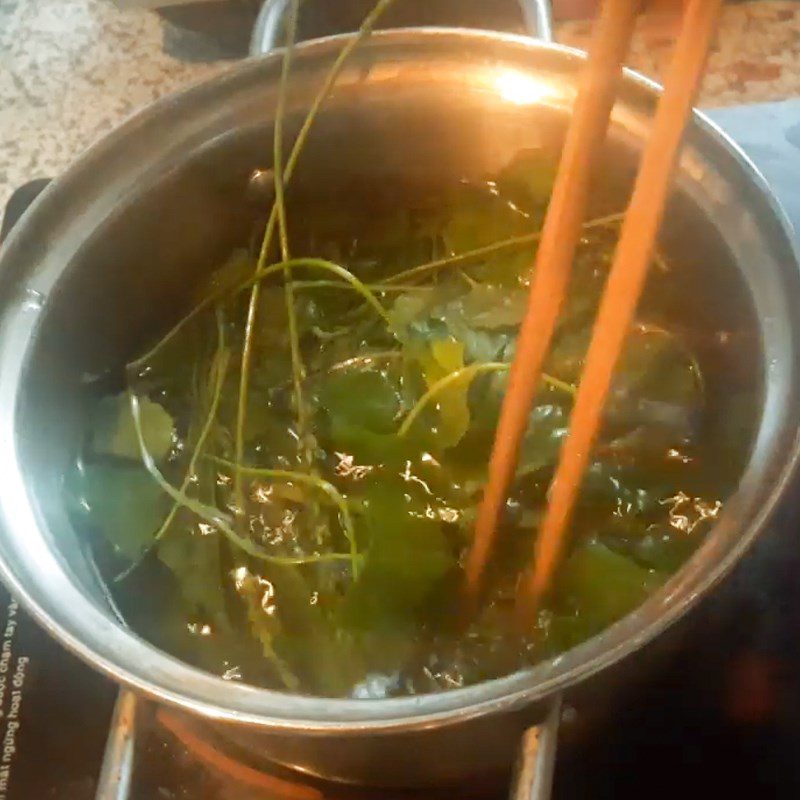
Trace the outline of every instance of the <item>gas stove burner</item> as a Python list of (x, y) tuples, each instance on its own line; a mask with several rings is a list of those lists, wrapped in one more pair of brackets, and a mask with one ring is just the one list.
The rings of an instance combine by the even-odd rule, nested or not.
[(315, 800), (324, 796), (323, 792), (312, 786), (312, 780), (301, 774), (289, 774), (275, 765), (257, 767), (248, 763), (245, 757), (237, 758), (227, 753), (212, 739), (204, 737), (192, 724), (188, 718), (181, 717), (164, 709), (159, 709), (154, 713), (157, 724), (167, 732), (215, 779), (228, 785), (235, 785), (254, 798), (268, 798), (276, 800)]
[(184, 800), (379, 800), (451, 800), (454, 796), (464, 800), (499, 800), (506, 795), (507, 777), (499, 776), (465, 785), (429, 790), (389, 790), (344, 785), (306, 774), (265, 760), (255, 764), (251, 756), (236, 750), (187, 716), (165, 708), (157, 707), (123, 689), (117, 701), (96, 800), (147, 800), (160, 796)]

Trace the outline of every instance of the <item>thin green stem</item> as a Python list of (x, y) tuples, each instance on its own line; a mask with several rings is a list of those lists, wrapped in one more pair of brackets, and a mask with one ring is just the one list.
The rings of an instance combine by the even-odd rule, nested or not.
[[(186, 494), (197, 470), (197, 464), (216, 420), (225, 380), (230, 362), (230, 354), (225, 348), (225, 327), (222, 311), (217, 311), (217, 348), (211, 368), (212, 389), (210, 405), (195, 445), (179, 491)], [(143, 559), (164, 536), (171, 526), (182, 505), (176, 501), (159, 527), (145, 554), (113, 579), (115, 583), (124, 580), (141, 564)]]
[[(284, 263), (290, 259), (285, 201), (283, 169), (283, 134), (287, 87), (296, 36), (299, 1), (292, 0), (288, 19), (287, 42), (283, 56), (273, 136), (273, 167), (275, 194), (274, 209), (277, 213), (281, 258)], [(301, 453), (304, 452), (307, 435), (306, 417), (302, 391), (304, 369), (300, 347), (293, 288), (290, 269), (284, 269), (284, 296), (287, 313), (297, 430)], [(250, 299), (240, 374), (235, 435), (235, 462), (241, 465), (244, 455), (244, 439), (253, 347), (253, 332), (257, 318), (260, 295), (260, 284), (255, 284)], [(239, 507), (244, 508), (241, 486), (243, 477), (237, 468), (234, 473), (234, 493)]]
[[(389, 291), (389, 287), (408, 279), (415, 279), (422, 275), (435, 272), (442, 269), (460, 266), (508, 250), (513, 250), (540, 239), (541, 230), (533, 233), (498, 241), (484, 247), (422, 264), (389, 277), (379, 286), (360, 284), (366, 289), (376, 291)], [(181, 320), (157, 343), (146, 353), (130, 363), (129, 368), (141, 367), (157, 352), (164, 346), (189, 322), (203, 310), (211, 305), (225, 295), (226, 291), (222, 291), (205, 299)], [(590, 229), (615, 224), (621, 220), (623, 215), (618, 213), (588, 221), (583, 228)], [(237, 287), (236, 292), (254, 285), (254, 281), (249, 281)], [(343, 283), (331, 282), (332, 286), (342, 287)], [(401, 288), (408, 291), (411, 286), (397, 287), (398, 292)], [(301, 286), (303, 282), (297, 281), (294, 286)], [(430, 287), (416, 287), (422, 291)], [(270, 267), (259, 267), (262, 272)]]
[(436, 272), (443, 269), (447, 269), (469, 264), (506, 251), (519, 249), (523, 246), (537, 241), (541, 236), (541, 230), (514, 237), (494, 243), (459, 254), (437, 259), (400, 272), (387, 278), (387, 282), (391, 283), (417, 279), (421, 276)]
[(362, 367), (374, 361), (384, 361), (399, 360), (404, 357), (402, 350), (390, 350), (371, 353), (353, 357), (336, 363), (326, 369), (330, 372), (348, 369), (354, 367)]
[[(427, 406), (442, 392), (451, 386), (462, 381), (470, 382), (479, 374), (491, 372), (504, 372), (510, 370), (510, 364), (502, 362), (487, 362), (470, 365), (454, 371), (435, 382), (422, 396), (406, 416), (397, 432), (398, 437), (403, 437), (408, 434), (414, 423)], [(574, 397), (577, 389), (570, 384), (543, 373), (542, 380), (546, 383)]]
[[(347, 60), (356, 47), (370, 34), (379, 18), (395, 0), (378, 0), (375, 6), (365, 18), (355, 36), (349, 39), (336, 58), (313, 102), (305, 118), (288, 158), (281, 182), (282, 187), (289, 182), (294, 172), (298, 160), (311, 130), (322, 106), (336, 82)], [(251, 291), (241, 364), (239, 395), (239, 407), (237, 417), (236, 462), (241, 464), (243, 447), (238, 434), (240, 429), (244, 427), (250, 371), (252, 359), (254, 332), (257, 320), (260, 291), (259, 283), (254, 283)], [(273, 206), (267, 222), (256, 268), (256, 274), (264, 270), (281, 209), (280, 205), (277, 201)]]
[[(374, 284), (364, 283), (365, 287), (374, 293), (393, 293), (420, 292), (431, 291), (434, 287), (423, 285), (398, 285), (385, 283), (381, 284)], [(351, 284), (338, 281), (326, 280), (306, 280), (304, 281), (294, 281), (294, 285), (295, 289), (309, 289), (328, 288), (348, 290), (352, 290)]]
[[(218, 342), (217, 351), (212, 369), (212, 374), (216, 379), (213, 383), (211, 400), (206, 417), (199, 435), (180, 489), (184, 494), (194, 478), (198, 462), (215, 422), (230, 361), (230, 353), (225, 348), (224, 320), (221, 311), (217, 314), (218, 326)], [(180, 506), (176, 502), (155, 536), (157, 542), (168, 529)]]
[(351, 285), (354, 291), (358, 292), (364, 299), (389, 326), (391, 323), (389, 315), (373, 293), (369, 290), (365, 284), (348, 270), (340, 265), (320, 258), (296, 258), (285, 262), (271, 265), (261, 268), (247, 281), (239, 286), (236, 291), (242, 291), (272, 275), (282, 271), (286, 268), (291, 270), (299, 268), (317, 269), (333, 273)]
[[(246, 420), (246, 406), (249, 389), (250, 365), (251, 365), (255, 339), (254, 334), (260, 298), (260, 283), (255, 283), (252, 289), (248, 306), (240, 368), (235, 436), (235, 458), (237, 463), (243, 461), (244, 449), (244, 431)], [(234, 479), (234, 495), (237, 507), (244, 511), (244, 501), (240, 480)]]
[[(377, 4), (364, 19), (356, 35), (345, 44), (325, 78), (308, 111), (290, 153), (280, 182), (282, 188), (290, 181), (307, 139), (322, 106), (328, 96), (351, 53), (371, 32), (379, 18), (395, 0), (378, 0)], [(258, 316), (258, 307), (260, 288), (258, 283), (254, 283), (251, 291), (247, 314), (241, 371), (239, 378), (239, 407), (237, 418), (236, 461), (241, 462), (243, 454), (243, 445), (239, 437), (239, 429), (244, 427), (253, 350), (253, 334)], [(276, 202), (272, 207), (262, 241), (255, 273), (264, 269), (283, 204)], [(287, 71), (288, 55), (284, 59), (281, 80)], [(297, 23), (295, 19), (289, 24), (294, 32)], [(295, 18), (297, 7), (293, 5), (292, 9)], [(276, 163), (273, 168), (283, 165)], [(276, 119), (276, 128), (280, 127)]]
[[(213, 427), (217, 414), (223, 387), (230, 361), (230, 354), (225, 348), (224, 321), (221, 310), (218, 310), (217, 319), (218, 342), (210, 373), (212, 384), (212, 390), (211, 401), (204, 421), (179, 490), (183, 494), (187, 493), (189, 487), (196, 473), (197, 463)], [(181, 507), (180, 503), (175, 501), (160, 526), (147, 550), (148, 553), (163, 537), (169, 529)], [(123, 580), (141, 563), (141, 557), (115, 578), (115, 582)]]
[[(351, 54), (372, 31), (378, 20), (396, 0), (379, 0), (363, 21), (357, 33), (349, 39), (337, 56), (314, 99), (298, 133), (285, 167), (283, 179), (284, 185), (289, 184), (304, 146), (324, 102), (330, 93)], [(266, 259), (278, 219), (278, 207), (273, 205), (266, 227), (258, 260), (257, 269), (262, 268), (266, 263)]]
[(569, 395), (574, 398), (577, 393), (577, 387), (567, 382), (546, 373), (542, 373), (542, 381), (551, 387)]
[(358, 577), (359, 557), (358, 548), (352, 519), (346, 500), (334, 486), (322, 478), (316, 475), (292, 471), (273, 469), (237, 464), (215, 456), (209, 456), (210, 460), (217, 464), (231, 470), (239, 470), (242, 474), (287, 483), (301, 483), (316, 489), (326, 495), (339, 510), (344, 531), (349, 544), (354, 577)]
[[(326, 367), (320, 367), (310, 374), (306, 376), (306, 380), (310, 380), (320, 375), (355, 368), (362, 368), (374, 362), (388, 362), (394, 360), (402, 360), (404, 357), (402, 350), (392, 350), (390, 351), (380, 351), (352, 357), (335, 363)], [(278, 385), (282, 388), (288, 385), (288, 380)]]
[[(364, 19), (357, 33), (348, 40), (338, 55), (313, 101), (301, 127), (289, 156), (284, 173), (284, 183), (288, 183), (293, 175), (296, 166), (309, 134), (318, 116), (322, 105), (330, 93), (347, 61), (353, 52), (371, 33), (380, 18), (396, 0), (379, 0)], [(266, 227), (265, 241), (271, 241), (277, 221), (278, 210), (274, 205)], [(259, 258), (258, 269), (262, 268), (266, 262), (267, 247), (262, 249)]]
[(272, 563), (285, 566), (292, 566), (329, 561), (352, 560), (352, 554), (326, 553), (294, 557), (290, 556), (277, 556), (267, 552), (252, 541), (237, 534), (231, 525), (228, 517), (217, 508), (205, 504), (191, 497), (170, 484), (160, 472), (146, 446), (142, 429), (138, 396), (128, 390), (131, 412), (144, 466), (163, 491), (178, 503), (221, 532), (233, 545), (252, 557)]
[[(482, 247), (422, 264), (395, 274), (386, 279), (387, 283), (395, 283), (412, 279), (447, 268), (452, 268), (474, 262), (510, 250), (515, 250), (539, 240), (542, 232), (539, 230), (534, 232), (499, 241)], [(584, 230), (618, 223), (623, 217), (621, 212), (587, 221), (583, 226)]]
[[(299, 0), (292, 0), (289, 15), (287, 35), (287, 43), (284, 53), (274, 132), (274, 143), (273, 164), (276, 205), (278, 212), (279, 239), (282, 261), (289, 261), (291, 257), (288, 239), (283, 168), (283, 136), (285, 109), (289, 75), (296, 37), (299, 4)], [(305, 458), (310, 468), (311, 457), (308, 448), (308, 423), (302, 388), (305, 372), (300, 345), (291, 270), (284, 267), (284, 289), (287, 314), (295, 408), (297, 419), (297, 430), (301, 453), (305, 453)], [(240, 457), (236, 463), (242, 463)]]
[(183, 328), (203, 311), (212, 305), (219, 298), (216, 296), (206, 298), (193, 308), (182, 318), (160, 339), (149, 349), (141, 355), (127, 363), (126, 370), (130, 373), (134, 373), (142, 368), (180, 332)]
[(291, 0), (287, 28), (287, 41), (283, 55), (273, 134), (273, 173), (274, 177), (275, 201), (273, 212), (277, 214), (279, 233), (279, 238), (282, 260), (286, 261), (290, 260), (286, 215), (283, 156), (283, 143), (284, 121), (288, 83), (296, 37), (299, 0)]
[(318, 326), (311, 326), (310, 330), (317, 339), (324, 341), (331, 341), (350, 332), (350, 327), (343, 327), (335, 329), (332, 331), (326, 331)]

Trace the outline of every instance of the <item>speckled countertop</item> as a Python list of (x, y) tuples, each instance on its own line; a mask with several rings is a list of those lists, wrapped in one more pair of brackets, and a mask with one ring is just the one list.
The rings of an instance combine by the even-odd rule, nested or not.
[[(78, 153), (135, 110), (169, 92), (224, 70), (229, 63), (211, 51), (191, 58), (171, 56), (165, 46), (166, 24), (152, 11), (120, 10), (106, 0), (0, 0), (0, 208), (15, 187), (36, 177), (57, 175)], [(782, 99), (800, 95), (800, 3), (795, 0), (757, 0), (727, 7), (724, 14), (718, 45), (712, 57), (700, 102), (709, 106)], [(672, 36), (668, 26), (642, 24), (631, 57), (631, 65), (658, 78), (668, 55)], [(581, 45), (586, 39), (587, 25), (571, 22), (558, 28), (559, 41)]]

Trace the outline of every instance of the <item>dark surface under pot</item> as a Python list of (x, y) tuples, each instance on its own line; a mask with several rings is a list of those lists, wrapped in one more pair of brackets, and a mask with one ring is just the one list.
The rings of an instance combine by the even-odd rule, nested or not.
[[(720, 589), (701, 605), (677, 632), (658, 643), (656, 667), (633, 676), (602, 708), (566, 709), (554, 796), (558, 798), (634, 798), (642, 795), (700, 797), (713, 779), (713, 791), (728, 797), (800, 797), (800, 573), (800, 481), (766, 534)], [(0, 605), (3, 643), (0, 649), (0, 799), (93, 799), (116, 694), (114, 686), (84, 666), (46, 637), (3, 592)], [(206, 753), (207, 746), (190, 727), (163, 726), (155, 709), (139, 708), (132, 786), (125, 796), (134, 800), (261, 800), (285, 797), (387, 797), (386, 793), (356, 794), (275, 770), (267, 770)], [(800, 119), (800, 102), (721, 112), (719, 118), (753, 155), (782, 198), (793, 219), (800, 221), (800, 156), (793, 132)], [(446, 790), (444, 797), (501, 798), (506, 792), (502, 775), (494, 781)], [(29, 185), (15, 195), (8, 207), (6, 223), (12, 222), (41, 186)]]

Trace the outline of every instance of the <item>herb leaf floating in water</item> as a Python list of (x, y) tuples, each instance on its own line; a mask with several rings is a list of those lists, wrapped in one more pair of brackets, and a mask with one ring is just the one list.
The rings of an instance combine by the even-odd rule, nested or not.
[(172, 572), (178, 584), (189, 614), (208, 615), (217, 625), (226, 620), (226, 602), (223, 581), (221, 535), (204, 524), (198, 525), (191, 517), (181, 514), (173, 528), (157, 546), (158, 559)]
[[(470, 412), (467, 396), (469, 381), (462, 378), (450, 382), (440, 390), (435, 398), (435, 403), (439, 418), (434, 430), (440, 447), (445, 449), (458, 444), (470, 426)], [(464, 345), (452, 339), (439, 339), (431, 342), (430, 347), (419, 356), (419, 360), (427, 387), (431, 390), (448, 376), (462, 371), (464, 367)]]
[[(93, 429), (91, 447), (97, 455), (115, 456), (140, 461), (140, 452), (136, 431), (130, 412), (127, 395), (122, 394), (102, 398), (95, 413), (96, 424)], [(167, 455), (173, 444), (174, 424), (170, 415), (162, 406), (144, 397), (141, 408), (141, 423), (145, 442), (154, 459), (159, 461)]]
[(407, 629), (416, 621), (415, 617), (438, 582), (456, 563), (438, 521), (418, 513), (418, 506), (400, 480), (390, 482), (378, 481), (369, 486), (363, 500), (363, 524), (368, 536), (367, 556), (362, 578), (351, 586), (344, 600), (343, 615), (347, 624), (355, 630), (368, 631)]
[(378, 461), (400, 463), (415, 452), (414, 447), (398, 438), (395, 434), (401, 409), (401, 398), (399, 392), (399, 380), (393, 378), (385, 370), (354, 369), (331, 372), (320, 390), (319, 404), (325, 413), (327, 432), (321, 435), (333, 448), (350, 453), (361, 461), (371, 462)]
[(234, 577), (236, 589), (245, 604), (247, 616), (252, 628), (253, 633), (260, 643), (265, 656), (275, 668), (284, 687), (292, 692), (301, 689), (299, 681), (282, 658), (275, 652), (275, 639), (280, 636), (282, 628), (276, 612), (274, 601), (275, 590), (271, 582), (253, 575), (244, 567), (239, 567), (235, 572)]
[(329, 375), (320, 395), (320, 404), (330, 415), (334, 429), (337, 421), (353, 426), (357, 426), (378, 434), (389, 434), (395, 431), (401, 407), (401, 401), (397, 384), (385, 371), (373, 370), (346, 370), (333, 373)]
[[(501, 675), (574, 645), (633, 610), (693, 553), (719, 512), (736, 470), (715, 470), (706, 411), (721, 383), (692, 350), (691, 320), (681, 320), (681, 336), (661, 320), (656, 291), (628, 341), (573, 522), (575, 542), (535, 632), (520, 638), (510, 616), (518, 573), (532, 549), (550, 480), (564, 436), (621, 215), (590, 220), (576, 258), (574, 278), (523, 439), (516, 479), (503, 516), (482, 606), (464, 628), (456, 624), (461, 555), (468, 544), (527, 296), (531, 265), (554, 174), (555, 158), (543, 150), (525, 151), (498, 175), (438, 187), (379, 187), (309, 198), (302, 187), (289, 186), (302, 146), (354, 43), (365, 36), (392, 0), (381, 0), (358, 36), (342, 50), (282, 168), (282, 119), (276, 127), (276, 196), (258, 258), (239, 248), (193, 295), (194, 306), (164, 337), (128, 367), (123, 393), (99, 399), (86, 438), (64, 483), (76, 525), (87, 530), (119, 605), (132, 585), (169, 605), (182, 625), (165, 627), (157, 614), (133, 614), (131, 624), (144, 636), (199, 666), (261, 685), (326, 696), (377, 696), (445, 689)], [(284, 62), (282, 95), (286, 88), (291, 46)], [(667, 269), (658, 280), (681, 282)], [(721, 445), (729, 462), (736, 448)]]
[(72, 468), (65, 481), (65, 487), (74, 516), (81, 526), (87, 526), (104, 536), (116, 554), (131, 561), (137, 561), (152, 544), (154, 533), (168, 509), (168, 500), (141, 465), (106, 462), (85, 463), (79, 460)]
[(611, 550), (597, 540), (590, 540), (577, 546), (565, 564), (560, 579), (556, 604), (557, 613), (550, 624), (554, 645), (561, 650), (578, 644), (621, 618), (632, 609), (641, 604), (663, 581), (663, 575), (638, 565), (629, 559)]

